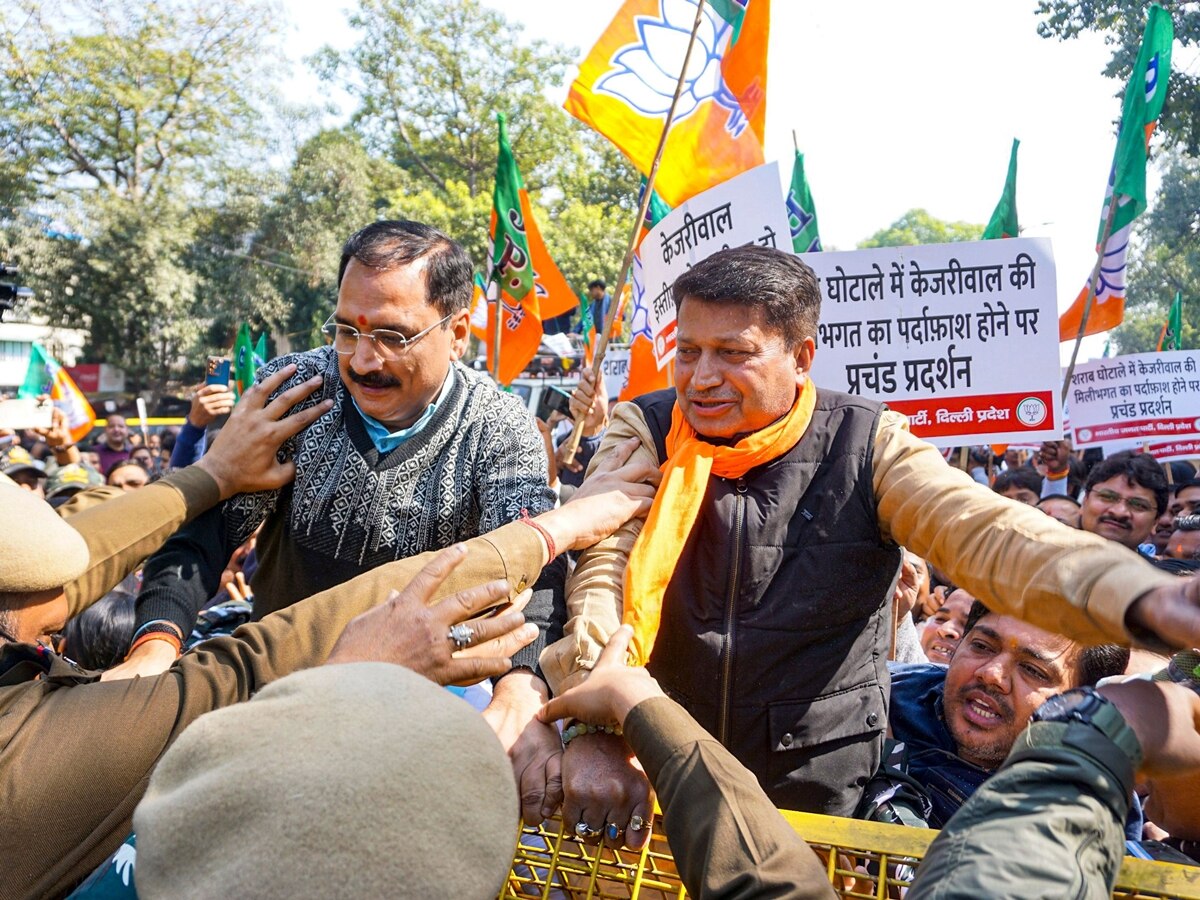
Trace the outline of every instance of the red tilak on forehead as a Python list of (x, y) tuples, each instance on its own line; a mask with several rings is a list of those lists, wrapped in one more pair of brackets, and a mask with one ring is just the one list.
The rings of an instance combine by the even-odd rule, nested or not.
[(367, 320), (364, 315), (360, 315), (357, 317), (357, 321), (360, 326), (364, 326), (367, 324)]

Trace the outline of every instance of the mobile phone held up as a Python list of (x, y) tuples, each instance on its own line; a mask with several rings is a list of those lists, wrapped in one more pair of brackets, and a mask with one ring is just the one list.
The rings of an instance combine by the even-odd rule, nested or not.
[(18, 431), (26, 429), (51, 428), (53, 405), (49, 399), (9, 399), (0, 401), (0, 430)]
[(217, 384), (227, 387), (230, 377), (231, 361), (228, 357), (214, 356), (207, 356), (205, 384)]

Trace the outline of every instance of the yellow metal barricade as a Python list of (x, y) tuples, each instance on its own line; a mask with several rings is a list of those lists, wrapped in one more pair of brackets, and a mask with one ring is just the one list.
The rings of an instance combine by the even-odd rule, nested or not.
[[(546, 900), (655, 900), (687, 897), (664, 836), (656, 831), (642, 852), (620, 851), (582, 844), (568, 828), (564, 834), (559, 819), (553, 819), (537, 828), (522, 828), (512, 871), (500, 895), (500, 900), (539, 898)], [(784, 811), (783, 815), (824, 861), (828, 877), (840, 897), (882, 900), (899, 897), (937, 832), (863, 821)], [(1120, 871), (1113, 897), (1121, 900), (1200, 899), (1200, 869), (1126, 857)]]

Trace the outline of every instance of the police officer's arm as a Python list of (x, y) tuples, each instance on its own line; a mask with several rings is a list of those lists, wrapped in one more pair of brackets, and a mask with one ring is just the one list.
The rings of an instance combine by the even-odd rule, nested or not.
[(1132, 639), (1125, 614), (1139, 597), (1155, 587), (1174, 588), (1179, 580), (1158, 571), (1132, 551), (1100, 537), (1064, 526), (1039, 510), (997, 495), (945, 463), (938, 449), (910, 434), (905, 417), (891, 411), (883, 412), (874, 446), (873, 484), (882, 534), (925, 558), (996, 612), (1012, 615), (1084, 643), (1129, 643)]
[[(622, 621), (624, 573), (630, 554), (643, 525), (643, 519), (634, 519), (622, 526), (616, 533), (582, 553), (567, 585), (567, 617), (563, 639), (545, 649), (541, 656), (541, 667), (553, 692), (559, 693), (582, 681), (598, 659), (603, 648)], [(588, 469), (589, 476), (632, 437), (640, 442), (628, 461), (657, 469), (660, 464), (653, 439), (640, 408), (632, 403), (621, 403), (614, 408), (612, 420)]]

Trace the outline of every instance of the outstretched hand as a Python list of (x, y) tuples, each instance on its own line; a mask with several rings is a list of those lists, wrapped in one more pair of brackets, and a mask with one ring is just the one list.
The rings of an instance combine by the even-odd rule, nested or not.
[[(612, 734), (599, 733), (576, 736), (564, 751), (562, 770), (564, 796), (563, 822), (588, 827), (591, 841), (603, 833), (609, 846), (642, 847), (649, 838), (653, 812), (652, 789), (643, 771), (637, 766), (625, 741)], [(624, 665), (633, 629), (624, 625), (615, 632), (586, 680), (548, 702), (537, 715), (544, 723), (570, 717), (592, 725), (624, 724), (629, 712), (641, 702), (665, 694), (644, 668)], [(616, 838), (605, 834), (610, 824), (618, 829)]]
[(1200, 578), (1178, 578), (1173, 584), (1154, 588), (1134, 601), (1126, 613), (1126, 622), (1135, 633), (1140, 630), (1150, 632), (1167, 645), (1176, 649), (1200, 647)]
[(290, 461), (279, 461), (277, 454), (283, 442), (308, 427), (332, 407), (333, 401), (328, 399), (288, 416), (288, 411), (318, 389), (323, 381), (319, 375), (286, 390), (269, 402), (270, 395), (295, 373), (297, 367), (290, 363), (246, 391), (216, 438), (209, 452), (196, 464), (210, 473), (220, 488), (223, 500), (238, 493), (277, 489), (289, 483), (295, 476), (295, 465)]
[[(497, 616), (477, 617), (508, 597), (509, 587), (507, 580), (494, 581), (458, 592), (433, 605), (428, 605), (446, 579), (466, 557), (466, 545), (459, 544), (441, 551), (402, 590), (392, 592), (387, 601), (349, 622), (327, 659), (328, 664), (369, 661), (381, 661), (405, 666), (439, 684), (469, 684), (510, 671), (511, 655), (537, 638), (537, 626), (525, 623), (520, 609), (529, 598), (524, 594)], [(450, 636), (451, 625), (466, 624), (472, 633), (470, 646), (457, 650)]]
[(643, 456), (631, 462), (631, 457), (640, 445), (639, 439), (633, 437), (617, 445), (602, 458), (567, 503), (538, 517), (538, 522), (553, 535), (558, 549), (585, 549), (608, 537), (629, 520), (645, 516), (649, 513), (661, 476), (660, 470)]

